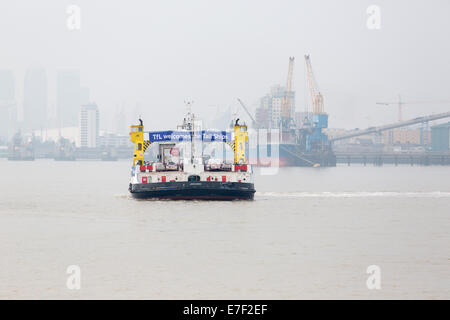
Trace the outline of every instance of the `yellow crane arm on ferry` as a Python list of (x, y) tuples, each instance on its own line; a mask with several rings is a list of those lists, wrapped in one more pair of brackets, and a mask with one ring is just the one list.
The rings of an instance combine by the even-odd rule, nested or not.
[(236, 120), (234, 128), (234, 163), (237, 164), (245, 164), (247, 163), (246, 158), (246, 144), (248, 140), (248, 129), (247, 125), (239, 125), (238, 120)]
[(130, 128), (130, 136), (131, 142), (135, 143), (134, 144), (134, 147), (133, 166), (137, 164), (142, 165), (143, 165), (144, 161), (144, 127), (142, 122), (141, 120), (141, 125), (132, 125)]

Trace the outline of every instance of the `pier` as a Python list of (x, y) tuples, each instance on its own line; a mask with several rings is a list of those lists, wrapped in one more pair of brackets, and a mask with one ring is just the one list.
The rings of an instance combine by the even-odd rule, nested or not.
[(340, 164), (346, 164), (349, 166), (352, 164), (358, 164), (380, 166), (385, 164), (394, 165), (412, 165), (410, 166), (419, 165), (425, 166), (432, 165), (450, 165), (450, 152), (427, 152), (423, 153), (411, 152), (406, 152), (396, 153), (392, 152), (388, 153), (380, 152), (336, 152), (336, 162)]

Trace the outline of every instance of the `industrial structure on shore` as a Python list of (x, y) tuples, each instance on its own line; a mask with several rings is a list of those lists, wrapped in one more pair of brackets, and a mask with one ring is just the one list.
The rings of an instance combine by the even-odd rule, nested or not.
[[(319, 89), (312, 67), (310, 56), (305, 54), (305, 67), (309, 101), (306, 105), (304, 111), (296, 112), (295, 107), (295, 93), (292, 89), (292, 81), (294, 62), (294, 58), (290, 56), (286, 87), (278, 85), (272, 87), (269, 93), (260, 99), (260, 104), (253, 117), (242, 101), (238, 99), (239, 103), (252, 120), (255, 129), (266, 129), (269, 133), (267, 138), (269, 151), (278, 148), (279, 154), (279, 166), (334, 166), (338, 163), (373, 163), (379, 165), (384, 163), (437, 164), (450, 164), (449, 123), (432, 126), (430, 131), (430, 122), (450, 117), (450, 112), (420, 117), (411, 120), (403, 121), (402, 106), (408, 104), (441, 103), (450, 103), (442, 101), (415, 102), (403, 102), (400, 97), (397, 103), (377, 102), (382, 105), (398, 105), (399, 121), (392, 124), (360, 130), (328, 129), (328, 115), (325, 111), (324, 104), (324, 98)], [(276, 143), (269, 138), (274, 131), (279, 133)], [(259, 165), (261, 156), (258, 152), (257, 157)], [(258, 142), (262, 131), (259, 130)], [(411, 128), (411, 126), (421, 126), (418, 128)]]
[[(325, 111), (324, 104), (324, 98), (320, 91), (313, 72), (310, 56), (305, 54), (306, 76), (309, 96), (312, 112), (309, 112), (308, 106), (304, 112), (295, 112), (295, 93), (292, 88), (293, 81), (294, 57), (289, 57), (289, 63), (286, 87), (274, 86), (269, 94), (261, 98), (260, 106), (256, 109), (256, 113), (254, 119), (240, 99), (240, 103), (252, 119), (254, 124), (257, 129), (266, 129), (268, 132), (268, 136), (273, 136), (272, 132), (277, 132), (279, 137), (276, 142), (272, 141), (268, 143), (269, 152), (278, 147), (280, 166), (336, 166), (336, 158), (328, 142), (328, 137), (324, 131), (328, 126), (328, 115)], [(258, 159), (263, 158), (258, 153)]]
[[(330, 141), (334, 146), (337, 157), (337, 162), (350, 164), (353, 163), (361, 163), (365, 165), (368, 163), (372, 163), (376, 165), (393, 164), (450, 165), (450, 145), (449, 141), (450, 131), (450, 122), (437, 125), (431, 127), (431, 132), (428, 131), (429, 122), (446, 118), (450, 118), (450, 112), (443, 113), (420, 117), (411, 120), (403, 121), (392, 124), (369, 128), (364, 130), (354, 130), (345, 134), (341, 134), (331, 138)], [(335, 145), (341, 141), (363, 137), (369, 137), (367, 136), (382, 137), (383, 142), (375, 143), (371, 140), (366, 138), (366, 143), (338, 145)], [(421, 125), (420, 129), (404, 129), (414, 125)]]

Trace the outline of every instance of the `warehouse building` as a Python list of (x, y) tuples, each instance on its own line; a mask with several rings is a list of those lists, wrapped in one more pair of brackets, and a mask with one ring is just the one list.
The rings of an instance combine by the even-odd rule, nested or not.
[(431, 147), (432, 151), (450, 151), (450, 138), (449, 140), (450, 132), (450, 122), (442, 124), (431, 127)]

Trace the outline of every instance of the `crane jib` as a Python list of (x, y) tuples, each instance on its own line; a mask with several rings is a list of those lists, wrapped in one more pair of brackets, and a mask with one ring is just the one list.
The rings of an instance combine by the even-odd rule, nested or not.
[[(148, 137), (147, 141), (154, 142), (173, 141), (177, 142), (186, 141), (191, 141), (193, 133), (189, 131), (154, 131), (152, 132), (144, 132)], [(202, 131), (194, 132), (194, 136), (198, 139), (203, 141), (212, 142), (228, 142), (232, 140), (231, 132), (223, 131), (218, 131), (204, 130)]]

